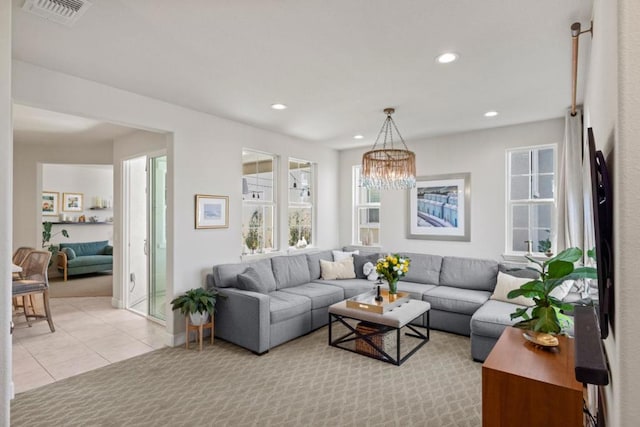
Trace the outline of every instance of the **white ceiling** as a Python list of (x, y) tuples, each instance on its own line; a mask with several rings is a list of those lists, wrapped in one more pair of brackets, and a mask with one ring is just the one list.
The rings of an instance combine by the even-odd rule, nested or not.
[[(571, 23), (578, 21), (588, 28), (592, 5), (592, 0), (244, 0), (229, 1), (195, 0), (95, 0), (84, 16), (71, 28), (44, 20), (21, 10), (23, 0), (14, 0), (13, 55), (20, 60), (270, 130), (321, 143), (338, 149), (372, 144), (383, 121), (383, 107), (396, 107), (395, 120), (406, 141), (434, 135), (561, 117), (570, 102)], [(445, 50), (458, 52), (460, 60), (448, 65), (435, 64), (434, 58)], [(583, 71), (590, 37), (582, 36), (581, 43)], [(269, 106), (277, 101), (289, 105), (286, 111), (273, 111)], [(492, 120), (482, 116), (488, 109), (501, 112)], [(364, 140), (354, 141), (354, 134), (364, 134)]]

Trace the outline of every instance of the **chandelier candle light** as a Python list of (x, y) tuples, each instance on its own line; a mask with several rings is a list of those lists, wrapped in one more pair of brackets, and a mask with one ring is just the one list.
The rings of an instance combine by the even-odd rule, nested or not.
[[(387, 116), (371, 150), (363, 154), (362, 161), (362, 184), (365, 188), (374, 189), (410, 189), (415, 187), (416, 183), (415, 174), (416, 176), (415, 154), (408, 149), (391, 115), (395, 112), (394, 108), (385, 108), (384, 112)], [(403, 148), (394, 148), (393, 130), (403, 144)], [(377, 148), (379, 140), (384, 133), (384, 139), (381, 148)]]

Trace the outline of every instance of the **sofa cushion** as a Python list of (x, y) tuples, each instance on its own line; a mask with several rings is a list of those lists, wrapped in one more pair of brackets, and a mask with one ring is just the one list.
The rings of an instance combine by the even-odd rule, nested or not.
[(408, 273), (402, 278), (403, 281), (437, 285), (439, 284), (442, 261), (442, 257), (438, 255), (411, 253), (402, 252), (398, 254), (402, 257), (406, 257), (411, 260)]
[(375, 267), (377, 261), (380, 257), (378, 253), (372, 253), (363, 255), (355, 254), (353, 255), (354, 267), (356, 278), (361, 279), (367, 279), (367, 275), (363, 271), (363, 267), (367, 262), (371, 262)]
[(269, 293), (270, 319), (271, 324), (277, 323), (283, 321), (299, 316), (305, 313), (310, 312), (311, 308), (311, 300), (306, 297), (282, 291), (274, 291)]
[(76, 268), (81, 267), (99, 265), (111, 265), (113, 261), (113, 257), (109, 255), (88, 255), (86, 256), (78, 256), (73, 259), (68, 261), (67, 265), (68, 269)]
[(514, 324), (521, 319), (511, 320), (510, 315), (517, 309), (523, 306), (496, 300), (489, 300), (472, 315), (470, 326), (472, 334), (477, 335), (494, 338), (498, 338), (501, 334), (506, 326)]
[(76, 253), (72, 248), (67, 247), (63, 248), (59, 251), (65, 253), (68, 261), (76, 258)]
[(313, 282), (330, 285), (342, 288), (344, 292), (344, 298), (350, 298), (354, 296), (368, 292), (374, 289), (374, 283), (369, 281), (365, 279), (352, 279), (330, 280), (322, 280), (321, 279)]
[(356, 277), (354, 269), (353, 258), (350, 256), (342, 260), (334, 262), (322, 260), (320, 260), (321, 273), (321, 277), (323, 280), (346, 279), (352, 279)]
[(521, 263), (506, 262), (502, 262), (498, 264), (499, 271), (512, 276), (522, 278), (536, 279), (539, 278), (539, 274), (534, 271), (527, 269), (527, 264)]
[(108, 241), (97, 241), (93, 242), (87, 242), (65, 243), (60, 243), (59, 247), (61, 251), (64, 248), (72, 248), (75, 252), (78, 257), (90, 255), (100, 255), (104, 254), (104, 248), (108, 245)]
[(315, 280), (320, 278), (321, 274), (320, 267), (320, 259), (323, 259), (329, 261), (333, 260), (332, 254), (330, 250), (306, 254), (309, 271), (311, 280)]
[[(423, 300), (423, 294), (432, 289), (436, 287), (435, 285), (419, 283), (409, 282), (403, 280), (398, 281), (398, 290), (402, 292), (407, 292), (410, 294), (410, 298), (414, 299)], [(383, 287), (388, 289), (388, 285), (385, 281)]]
[(222, 264), (213, 267), (213, 277), (215, 286), (222, 288), (225, 287), (237, 287), (237, 275), (242, 273), (249, 267), (253, 268), (259, 275), (262, 281), (270, 292), (276, 290), (276, 282), (272, 271), (270, 259), (263, 259), (244, 263)]
[(532, 298), (521, 296), (514, 298), (508, 298), (508, 293), (513, 290), (518, 289), (523, 285), (531, 281), (533, 279), (515, 277), (498, 271), (497, 283), (493, 293), (489, 299), (495, 300), (527, 306), (533, 305), (534, 303)]
[(279, 256), (271, 258), (271, 263), (276, 283), (276, 289), (282, 289), (307, 283), (311, 281), (307, 258), (305, 254), (298, 254), (300, 255), (284, 256)]
[(457, 288), (445, 286), (437, 286), (425, 293), (422, 299), (431, 303), (432, 309), (463, 314), (471, 315), (483, 305), (489, 298), (491, 293), (487, 291)]
[(237, 285), (238, 289), (266, 294), (270, 293), (266, 285), (262, 282), (260, 276), (254, 268), (249, 267), (242, 273), (237, 275)]
[(440, 285), (493, 292), (496, 284), (498, 265), (496, 261), (489, 260), (446, 256), (443, 258), (439, 283)]
[(325, 307), (340, 301), (344, 300), (344, 292), (342, 288), (335, 286), (317, 283), (309, 283), (285, 289), (281, 291), (306, 297), (311, 300), (311, 308), (312, 310)]

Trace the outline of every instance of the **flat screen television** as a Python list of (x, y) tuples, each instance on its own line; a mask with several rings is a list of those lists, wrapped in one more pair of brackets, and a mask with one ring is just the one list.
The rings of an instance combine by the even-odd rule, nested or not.
[(591, 203), (593, 220), (594, 246), (591, 250), (595, 250), (595, 256), (597, 272), (598, 292), (598, 316), (601, 339), (607, 338), (609, 331), (609, 326), (614, 329), (614, 308), (613, 245), (613, 191), (605, 159), (602, 151), (596, 150), (594, 136), (592, 128), (588, 128), (588, 137), (589, 161), (591, 181)]

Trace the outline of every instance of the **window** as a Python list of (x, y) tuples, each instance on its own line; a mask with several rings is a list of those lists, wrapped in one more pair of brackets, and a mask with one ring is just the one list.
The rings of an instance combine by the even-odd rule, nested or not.
[(555, 235), (556, 193), (555, 189), (556, 151), (555, 146), (541, 146), (533, 148), (507, 150), (508, 165), (507, 200), (507, 252), (514, 253), (543, 253), (547, 250), (555, 247)]
[(288, 166), (288, 190), (289, 194), (288, 201), (289, 205), (288, 210), (288, 225), (289, 229), (288, 244), (291, 247), (302, 248), (313, 244), (313, 226), (314, 210), (313, 197), (314, 167), (312, 163), (304, 160), (293, 159), (289, 159)]
[(353, 184), (353, 235), (352, 240), (353, 244), (358, 245), (371, 246), (380, 244), (380, 191), (376, 189), (368, 189), (362, 186), (361, 181), (361, 165), (353, 166), (353, 176), (352, 180)]
[(244, 149), (242, 156), (242, 191), (243, 195), (242, 210), (242, 254), (270, 252), (277, 250), (276, 231), (276, 191), (275, 180), (277, 168), (276, 156), (270, 154)]

